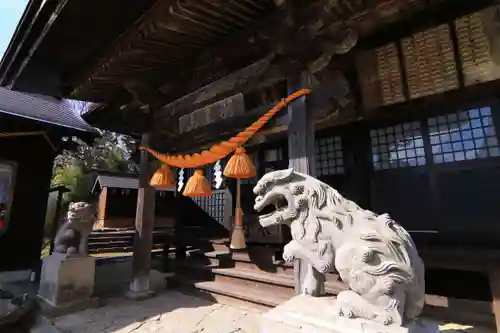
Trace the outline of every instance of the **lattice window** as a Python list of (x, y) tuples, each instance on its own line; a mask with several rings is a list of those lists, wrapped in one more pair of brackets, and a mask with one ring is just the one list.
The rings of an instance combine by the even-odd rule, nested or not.
[(426, 160), (424, 147), (424, 143), (421, 132), (420, 123), (416, 121), (396, 125), (384, 128), (376, 129), (370, 131), (372, 151), (372, 159), (374, 170), (384, 170), (400, 168), (422, 166), (426, 164)]
[(496, 157), (500, 156), (500, 149), (493, 121), (491, 107), (485, 107), (472, 109), (453, 114), (430, 118), (428, 120), (430, 140), (432, 151), (433, 161), (438, 164), (478, 159), (479, 158)]
[(214, 192), (211, 196), (207, 197), (193, 197), (192, 200), (209, 215), (223, 225), (224, 221), (224, 205), (225, 193), (222, 191), (219, 192)]
[(340, 136), (334, 136), (332, 137), (322, 138), (318, 138), (315, 145), (316, 161), (316, 172), (317, 176), (321, 176), (342, 174), (345, 172), (342, 148), (342, 144)]

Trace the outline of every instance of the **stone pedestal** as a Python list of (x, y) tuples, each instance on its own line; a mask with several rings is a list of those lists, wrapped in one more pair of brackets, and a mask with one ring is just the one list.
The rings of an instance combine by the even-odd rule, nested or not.
[(261, 333), (438, 333), (439, 329), (438, 325), (430, 321), (419, 319), (401, 327), (385, 326), (384, 325), (359, 319), (351, 319), (335, 316), (333, 311), (334, 297), (315, 297), (299, 295), (264, 314), (262, 318), (261, 327)]
[(58, 253), (55, 253), (43, 259), (43, 264), (40, 284), (38, 296), (42, 302), (42, 309), (46, 312), (52, 315), (59, 315), (70, 312), (77, 311), (95, 305), (97, 300), (92, 297), (94, 290), (95, 266), (95, 259), (87, 256), (74, 256)]

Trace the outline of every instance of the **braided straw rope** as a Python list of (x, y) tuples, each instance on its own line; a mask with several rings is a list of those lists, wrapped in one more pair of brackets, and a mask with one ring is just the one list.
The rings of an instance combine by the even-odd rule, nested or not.
[(242, 146), (274, 116), (274, 115), (293, 101), (301, 96), (309, 94), (312, 91), (308, 89), (301, 89), (290, 95), (281, 101), (272, 108), (251, 125), (241, 132), (227, 141), (222, 142), (213, 146), (209, 150), (205, 150), (200, 153), (196, 153), (191, 155), (173, 155), (163, 154), (146, 147), (139, 147), (140, 150), (144, 150), (150, 153), (163, 163), (178, 168), (196, 168), (213, 163), (227, 156), (237, 148)]

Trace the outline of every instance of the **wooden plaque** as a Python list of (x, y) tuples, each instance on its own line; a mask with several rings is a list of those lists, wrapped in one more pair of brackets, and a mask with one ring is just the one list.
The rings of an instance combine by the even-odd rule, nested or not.
[(445, 24), (423, 31), (419, 32), (409, 37), (402, 39), (401, 42), (410, 98), (412, 99), (439, 93), (458, 88), (459, 86), (452, 39), (449, 25)]
[[(495, 16), (495, 11), (499, 10), (496, 6), (485, 10), (476, 12), (469, 15), (458, 18), (455, 22), (459, 51), (464, 77), (464, 85), (469, 86), (483, 82), (491, 81), (500, 78), (500, 67), (494, 62), (492, 54), (492, 48), (488, 36), (487, 25), (494, 25)], [(498, 36), (492, 36), (492, 39), (498, 39)], [(495, 30), (490, 33), (496, 34)]]
[(243, 95), (240, 93), (219, 101), (188, 114), (179, 118), (179, 130), (180, 134), (186, 133), (198, 128), (200, 128), (235, 116), (242, 115), (245, 111)]
[(364, 109), (373, 109), (382, 106), (389, 105), (405, 101), (400, 63), (396, 44), (392, 43), (363, 53), (357, 58), (357, 64), (359, 80), (361, 87)]

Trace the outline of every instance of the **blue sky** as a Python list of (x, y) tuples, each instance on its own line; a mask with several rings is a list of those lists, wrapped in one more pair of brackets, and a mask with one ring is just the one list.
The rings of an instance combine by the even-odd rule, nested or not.
[(17, 25), (28, 2), (28, 0), (0, 0), (0, 59), (3, 55), (17, 26)]

